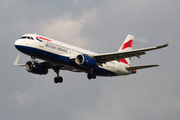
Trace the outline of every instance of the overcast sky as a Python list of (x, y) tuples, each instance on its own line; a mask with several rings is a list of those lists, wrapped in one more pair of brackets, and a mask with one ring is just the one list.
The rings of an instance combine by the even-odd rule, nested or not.
[[(1, 43), (0, 50), (0, 72), (1, 76), (0, 83), (0, 119), (5, 120), (180, 120), (180, 67), (179, 63), (180, 59), (179, 47), (180, 39), (178, 36), (180, 33), (180, 0), (86, 0), (0, 0), (0, 39)], [(139, 70), (136, 74), (128, 76), (110, 77), (98, 77), (94, 80), (89, 81), (85, 73), (75, 73), (67, 71), (61, 71), (60, 74), (64, 79), (63, 84), (55, 84), (53, 80), (56, 75), (51, 69), (47, 76), (41, 76), (28, 73), (24, 67), (14, 67), (13, 63), (18, 54), (21, 54), (19, 63), (25, 63), (32, 58), (19, 52), (14, 46), (15, 40), (27, 33), (35, 33), (80, 47), (99, 53), (116, 52), (128, 34), (135, 35), (134, 49), (154, 46), (166, 43), (172, 33), (174, 35), (171, 43), (169, 47), (159, 50), (149, 52), (140, 58), (132, 57), (131, 66), (151, 64), (159, 64), (161, 67)]]

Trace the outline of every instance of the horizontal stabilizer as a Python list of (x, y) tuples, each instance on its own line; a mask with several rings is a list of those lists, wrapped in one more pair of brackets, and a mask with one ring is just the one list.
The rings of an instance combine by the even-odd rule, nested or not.
[(136, 66), (127, 68), (127, 70), (135, 70), (148, 68), (153, 67), (160, 66), (158, 65), (145, 65), (143, 66)]

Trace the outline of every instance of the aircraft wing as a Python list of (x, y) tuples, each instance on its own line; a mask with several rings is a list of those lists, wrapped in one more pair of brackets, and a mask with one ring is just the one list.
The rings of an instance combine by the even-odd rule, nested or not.
[(166, 44), (158, 46), (151, 47), (147, 48), (140, 49), (130, 50), (123, 50), (119, 52), (110, 53), (98, 54), (93, 56), (93, 58), (95, 58), (97, 62), (101, 63), (105, 63), (110, 61), (117, 60), (119, 63), (119, 59), (127, 58), (129, 57), (133, 57), (137, 56), (136, 57), (140, 58), (140, 54), (141, 55), (147, 54), (145, 52), (158, 49), (166, 47), (169, 45), (172, 38), (172, 34), (171, 36)]
[[(75, 72), (82, 72), (85, 70), (83, 69), (77, 68), (62, 64), (57, 64), (46, 61), (33, 61), (42, 65), (48, 69), (53, 69), (55, 71), (58, 69), (65, 70), (69, 70)], [(21, 55), (18, 55), (14, 62), (14, 65), (17, 66), (26, 66), (26, 64), (18, 64), (18, 63), (20, 56)]]

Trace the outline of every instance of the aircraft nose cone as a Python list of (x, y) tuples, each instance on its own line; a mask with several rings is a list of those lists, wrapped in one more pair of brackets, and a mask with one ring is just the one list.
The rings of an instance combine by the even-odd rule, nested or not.
[(16, 48), (16, 49), (20, 50), (21, 42), (20, 40), (16, 40), (14, 44)]
[(19, 45), (19, 40), (16, 40), (14, 44), (15, 46), (18, 45)]
[(17, 49), (19, 49), (17, 47), (19, 43), (17, 39), (14, 44)]
[(27, 54), (31, 54), (32, 51), (27, 48), (27, 42), (23, 40), (19, 39), (14, 42), (15, 48), (19, 50), (21, 52)]

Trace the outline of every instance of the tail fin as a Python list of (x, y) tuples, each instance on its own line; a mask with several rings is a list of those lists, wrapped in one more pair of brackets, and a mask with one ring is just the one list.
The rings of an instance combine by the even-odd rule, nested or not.
[[(124, 51), (131, 50), (132, 50), (134, 38), (134, 36), (129, 34), (126, 38), (122, 45), (118, 51), (118, 52), (122, 51), (126, 50)], [(120, 59), (120, 62), (122, 62), (130, 66), (130, 58), (123, 58), (125, 59)]]
[(124, 50), (132, 50), (134, 38), (134, 36), (129, 34), (126, 38), (119, 50), (119, 51)]

